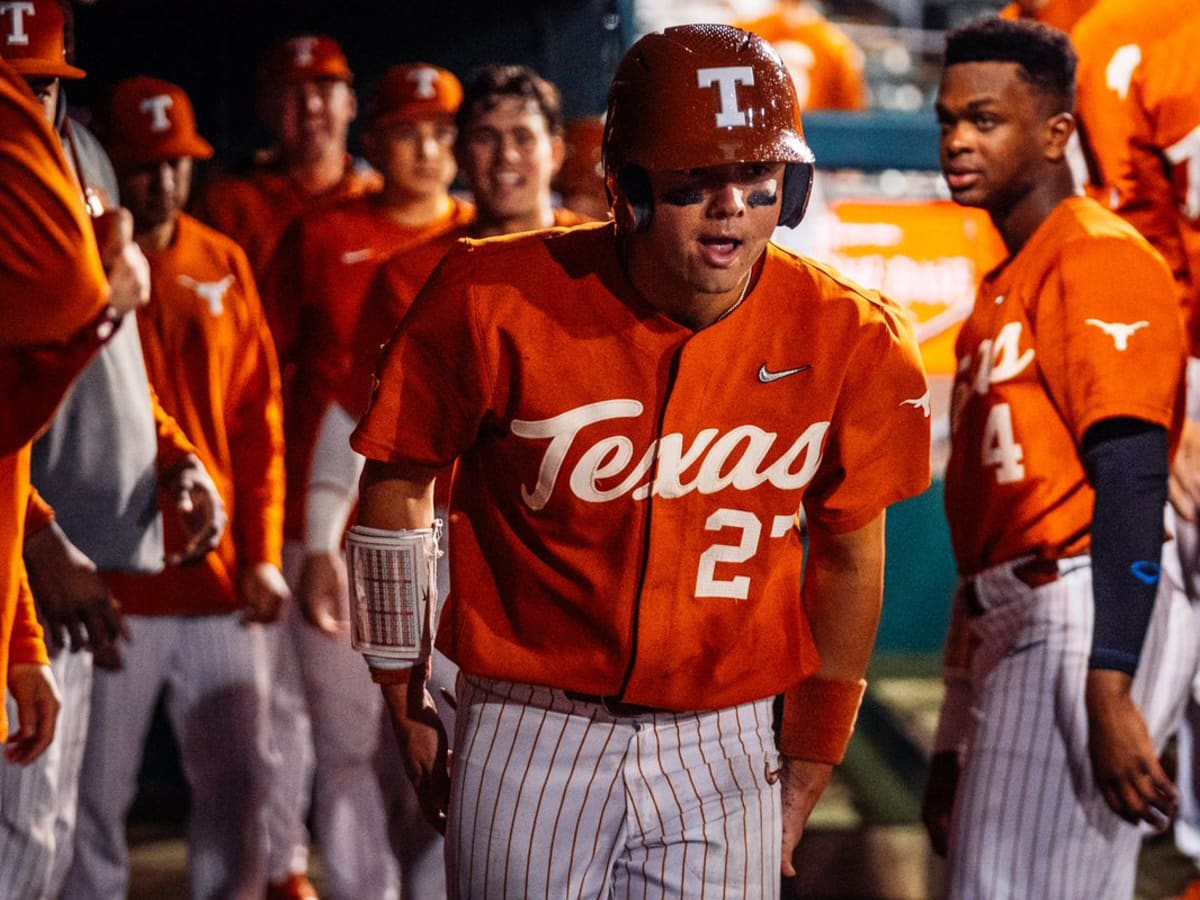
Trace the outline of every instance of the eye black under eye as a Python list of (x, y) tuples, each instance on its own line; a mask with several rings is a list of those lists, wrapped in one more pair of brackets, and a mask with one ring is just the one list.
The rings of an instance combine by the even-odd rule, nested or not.
[(661, 196), (662, 201), (671, 205), (680, 206), (700, 205), (704, 198), (703, 191), (698, 187), (688, 185), (664, 190)]

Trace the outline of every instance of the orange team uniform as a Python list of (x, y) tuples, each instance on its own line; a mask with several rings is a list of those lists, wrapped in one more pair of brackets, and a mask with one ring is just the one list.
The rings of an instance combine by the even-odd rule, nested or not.
[[(216, 550), (195, 566), (169, 568), (151, 577), (113, 573), (106, 576), (128, 613), (165, 615), (223, 613), (240, 607), (236, 584), (238, 566), (261, 562), (280, 565), (284, 483), (280, 388), (273, 348), (249, 265), (240, 249), (229, 239), (186, 215), (180, 217), (174, 243), (164, 251), (146, 253), (151, 267), (152, 301), (137, 313), (148, 375), (164, 407), (194, 439), (198, 455), (212, 476), (232, 523)], [(182, 547), (182, 534), (169, 516), (165, 540), (168, 550)]]
[[(1097, 0), (1049, 0), (1032, 16), (1038, 21), (1050, 26), (1069, 33), (1082, 16), (1096, 4)], [(1004, 18), (1014, 20), (1025, 17), (1019, 3), (1011, 3), (1000, 11), (999, 15)]]
[(283, 374), (285, 403), (287, 492), (286, 528), (288, 537), (301, 536), (305, 491), (313, 446), (322, 415), (349, 371), (354, 337), (365, 298), (378, 271), (387, 259), (404, 249), (449, 235), (451, 240), (464, 233), (474, 218), (474, 206), (456, 200), (448, 216), (422, 227), (403, 226), (390, 217), (373, 196), (363, 196), (320, 208), (300, 217), (288, 229), (263, 284), (264, 305)]
[(1106, 418), (1131, 417), (1169, 428), (1173, 442), (1181, 426), (1183, 355), (1182, 330), (1178, 309), (1171, 301), (1171, 277), (1160, 259), (1134, 229), (1089, 198), (1077, 197), (1061, 202), (1015, 257), (983, 278), (971, 317), (964, 324), (957, 342), (959, 365), (952, 401), (952, 449), (945, 480), (946, 507), (959, 571), (965, 576), (1029, 555), (1055, 560), (1087, 551), (1095, 497), (1079, 450), (1088, 428)]
[(862, 51), (844, 32), (807, 4), (781, 8), (767, 16), (738, 25), (742, 29), (756, 33), (771, 43), (780, 54), (794, 81), (801, 110), (861, 110), (867, 107), (867, 89)]
[(1192, 322), (1190, 329), (1191, 355), (1200, 355), (1197, 314), (1200, 309), (1200, 63), (1194, 50), (1200, 31), (1195, 4), (1189, 0), (1165, 0), (1149, 5), (1103, 0), (1072, 32), (1080, 56), (1078, 106), (1089, 160), (1091, 193), (1135, 226), (1161, 252), (1173, 272)]
[[(105, 325), (108, 290), (91, 227), (58, 140), (46, 124), (25, 82), (0, 60), (0, 224), (4, 233), (0, 246), (0, 387), (11, 406), (0, 422), (0, 434), (7, 449), (0, 456), (0, 701), (7, 693), (7, 673), (12, 664), (48, 662), (41, 628), (37, 621), (21, 555), (29, 493), (29, 442), (49, 419), (60, 396), (22, 390), (42, 374), (36, 360), (20, 356), (30, 346), (82, 342), (90, 349), (71, 358), (72, 375), (80, 371), (111, 329)], [(7, 714), (0, 703), (0, 742), (8, 738)]]
[(874, 520), (888, 504), (922, 491), (929, 483), (928, 391), (914, 338), (901, 309), (771, 244), (756, 289), (723, 319), (696, 333), (658, 313), (641, 298), (622, 270), (612, 223), (465, 243), (451, 251), (405, 317), (381, 364), (380, 383), (351, 444), (368, 458), (438, 468), (457, 460), (451, 492), (451, 593), (437, 634), (438, 647), (467, 673), (597, 694), (622, 694), (626, 701), (674, 710), (709, 710), (774, 695), (804, 679), (819, 663), (800, 594), (803, 551), (797, 512), (836, 532), (849, 532)]
[(271, 167), (260, 167), (245, 175), (232, 175), (219, 178), (205, 191), (197, 208), (198, 217), (235, 240), (244, 249), (256, 278), (261, 278), (265, 275), (285, 230), (298, 216), (323, 204), (377, 192), (381, 186), (381, 178), (375, 171), (356, 171), (351, 158), (347, 157), (345, 175), (332, 189), (315, 196), (306, 195), (290, 175)]

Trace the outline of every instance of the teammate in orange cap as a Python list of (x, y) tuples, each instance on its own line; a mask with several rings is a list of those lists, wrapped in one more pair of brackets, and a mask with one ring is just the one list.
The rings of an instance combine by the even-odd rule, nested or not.
[[(445, 827), (450, 896), (642, 896), (777, 896), (807, 818), (845, 749), (860, 701), (882, 596), (883, 509), (929, 484), (928, 391), (911, 331), (897, 307), (768, 242), (776, 224), (794, 225), (803, 216), (813, 171), (794, 88), (776, 53), (761, 38), (724, 26), (685, 26), (643, 37), (624, 58), (610, 92), (604, 160), (616, 221), (473, 242), (452, 249), (413, 305), (382, 359), (378, 386), (351, 443), (366, 456), (358, 523), (348, 535), (354, 635), (384, 689), (407, 766), (429, 820)], [(447, 776), (445, 735), (426, 685), (435, 598), (425, 588), (435, 553), (433, 475), (456, 459), (450, 503), (452, 589), (438, 633), (438, 646), (461, 667), (452, 780)], [(780, 746), (772, 735), (772, 697), (788, 694)], [(514, 170), (499, 182), (515, 194), (521, 179)], [(807, 512), (807, 564), (797, 517)]]
[[(384, 175), (382, 192), (329, 205), (298, 218), (285, 236), (263, 286), (281, 361), (290, 378), (286, 407), (287, 438), (289, 571), (297, 571), (313, 444), (319, 423), (350, 370), (354, 335), (365, 296), (381, 264), (401, 250), (445, 236), (458, 236), (474, 219), (474, 206), (453, 198), (448, 191), (455, 175), (454, 116), (462, 97), (462, 86), (451, 72), (424, 62), (393, 66), (383, 76), (368, 106), (362, 141), (367, 160)], [(349, 647), (346, 632), (346, 589), (344, 571), (337, 557), (342, 529), (309, 543), (299, 591), (303, 612), (320, 630), (291, 619), (287, 639), (294, 640), (304, 679), (292, 689), (307, 695), (315, 754), (313, 826), (322, 851), (323, 875), (334, 897), (385, 898), (396, 888), (396, 863), (389, 849), (387, 815), (376, 772), (376, 760), (383, 721), (381, 701), (358, 654)], [(289, 873), (272, 868), (272, 881), (283, 881)], [(289, 671), (276, 673), (275, 690)]]
[[(168, 714), (175, 727), (192, 796), (188, 831), (192, 896), (262, 896), (266, 886), (264, 809), (268, 782), (268, 685), (266, 648), (259, 622), (271, 621), (289, 595), (279, 568), (282, 538), (283, 446), (280, 389), (273, 349), (249, 265), (235, 242), (181, 212), (188, 199), (193, 160), (211, 157), (213, 148), (197, 134), (190, 99), (178, 85), (140, 76), (117, 84), (111, 96), (104, 137), (135, 223), (135, 237), (151, 264), (152, 300), (138, 314), (141, 339), (152, 384), (165, 407), (193, 438), (227, 505), (232, 527), (215, 552), (188, 569), (172, 568), (155, 575), (112, 578), (128, 616), (131, 637), (121, 670), (97, 672), (81, 785), (75, 859), (66, 882), (65, 897), (125, 897), (129, 887), (125, 818), (136, 791), (141, 751), (158, 695), (165, 692)], [(167, 548), (177, 547), (181, 537), (167, 531)]]
[(740, 27), (764, 37), (777, 49), (792, 76), (803, 110), (861, 110), (867, 106), (867, 88), (862, 51), (844, 31), (824, 17), (811, 0), (779, 0), (774, 10), (762, 17), (752, 21), (740, 23)]
[(288, 225), (303, 212), (320, 203), (377, 191), (380, 180), (375, 173), (359, 168), (347, 153), (347, 132), (358, 111), (352, 73), (341, 47), (334, 39), (321, 35), (298, 35), (273, 44), (264, 55), (260, 73), (260, 114), (279, 142), (272, 157), (246, 175), (229, 175), (214, 182), (201, 198), (200, 217), (234, 239), (244, 248), (256, 277), (262, 278)]
[(961, 581), (946, 652), (947, 688), (923, 812), (935, 848), (948, 856), (948, 896), (953, 897), (1132, 897), (1142, 822), (1164, 828), (1176, 810), (1177, 793), (1157, 757), (1183, 706), (1196, 666), (1195, 618), (1181, 585), (1178, 561), (1163, 526), (1169, 454), (1182, 420), (1183, 335), (1168, 268), (1136, 230), (1089, 198), (1078, 196), (1065, 152), (1074, 126), (1076, 56), (1065, 33), (1037, 23), (991, 17), (950, 33), (938, 101), (943, 171), (954, 201), (988, 211), (1012, 255), (985, 277), (957, 343), (959, 363), (952, 404), (952, 451), (946, 474), (946, 505)]

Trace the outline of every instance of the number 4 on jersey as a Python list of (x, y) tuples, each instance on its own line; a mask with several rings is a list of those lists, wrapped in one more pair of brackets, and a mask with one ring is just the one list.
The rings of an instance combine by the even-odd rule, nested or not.
[(990, 409), (984, 430), (982, 446), (982, 462), (985, 467), (996, 467), (997, 482), (1001, 484), (1013, 483), (1022, 480), (1026, 474), (1023, 464), (1023, 448), (1015, 441), (1012, 423), (1011, 408), (1008, 403), (1000, 403)]

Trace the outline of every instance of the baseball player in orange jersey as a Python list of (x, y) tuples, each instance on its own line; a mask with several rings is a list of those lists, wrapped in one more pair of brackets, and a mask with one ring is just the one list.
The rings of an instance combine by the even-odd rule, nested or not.
[[(452, 229), (435, 231), (425, 241), (395, 254), (382, 268), (365, 301), (357, 329), (353, 359), (339, 386), (340, 403), (329, 407), (323, 419), (306, 496), (306, 561), (299, 595), (311, 619), (318, 624), (345, 621), (347, 585), (339, 548), (356, 496), (363, 458), (348, 449), (347, 442), (356, 420), (364, 410), (381, 341), (391, 335), (433, 269), (456, 239), (481, 232), (494, 234), (552, 225), (578, 224), (580, 216), (551, 206), (550, 184), (561, 158), (562, 113), (558, 89), (527, 67), (491, 65), (475, 71), (468, 80), (459, 110), (457, 154), (464, 178), (474, 186), (475, 213)], [(446, 895), (442, 835), (423, 821), (413, 788), (403, 779), (390, 781), (392, 838), (401, 864), (402, 895), (437, 897)], [(435, 686), (440, 692), (453, 693), (457, 668), (438, 652), (435, 656)], [(437, 571), (442, 597), (448, 586), (448, 567), (444, 556)], [(435, 500), (439, 514), (445, 514), (448, 480)], [(454, 730), (453, 710), (445, 705), (442, 718), (448, 733)]]
[[(813, 171), (793, 87), (778, 55), (758, 37), (726, 26), (691, 25), (645, 36), (625, 56), (610, 93), (604, 158), (617, 221), (477, 242), (452, 250), (415, 302), (385, 354), (371, 404), (351, 443), (366, 456), (358, 523), (348, 534), (357, 639), (385, 693), (407, 765), (429, 819), (447, 826), (447, 862), (451, 896), (700, 896), (708, 889), (748, 897), (777, 897), (808, 814), (845, 749), (861, 696), (882, 594), (883, 508), (928, 484), (928, 391), (913, 338), (898, 307), (768, 243), (775, 225), (801, 219)], [(445, 736), (426, 688), (428, 621), (409, 603), (436, 605), (405, 576), (433, 556), (433, 474), (456, 459), (450, 510), (452, 584), (437, 645), (460, 666), (453, 780), (447, 778)], [(771, 730), (771, 698), (788, 693), (779, 751)], [(807, 563), (796, 519), (802, 504), (809, 522)], [(398, 617), (384, 597), (398, 589), (403, 597)]]
[(1178, 434), (1182, 412), (1183, 333), (1168, 270), (1157, 253), (1124, 221), (1076, 192), (1065, 151), (1073, 126), (1075, 55), (1065, 34), (1036, 23), (988, 18), (950, 34), (938, 100), (943, 170), (954, 201), (989, 211), (1012, 256), (985, 277), (957, 345), (959, 364), (952, 402), (952, 451), (946, 475), (946, 504), (962, 585), (955, 602), (947, 654), (947, 687), (923, 814), (935, 848), (947, 853), (950, 897), (1131, 897), (1142, 821), (1162, 828), (1176, 809), (1176, 792), (1156, 756), (1182, 708), (1196, 659), (1195, 624), (1163, 526), (1170, 444)]
[(863, 53), (847, 34), (823, 15), (811, 0), (779, 0), (774, 9), (766, 15), (752, 21), (741, 23), (740, 27), (758, 34), (771, 42), (781, 55), (795, 83), (802, 110), (860, 110), (866, 108), (868, 95)]
[[(135, 220), (135, 236), (151, 264), (152, 298), (139, 315), (139, 329), (149, 374), (165, 408), (189, 431), (228, 505), (232, 526), (217, 550), (192, 568), (173, 567), (153, 576), (109, 576), (129, 616), (131, 636), (121, 671), (97, 673), (93, 687), (91, 720), (83, 766), (75, 858), (65, 884), (64, 897), (124, 897), (130, 888), (124, 818), (136, 792), (140, 753), (157, 697), (165, 691), (167, 710), (178, 737), (192, 798), (189, 826), (189, 873), (193, 897), (261, 896), (266, 886), (265, 804), (268, 780), (268, 680), (266, 646), (259, 622), (272, 620), (288, 593), (279, 569), (282, 538), (283, 450), (280, 390), (273, 349), (248, 263), (233, 241), (181, 213), (187, 199), (193, 158), (211, 156), (211, 147), (197, 135), (190, 100), (178, 86), (143, 76), (117, 84), (111, 99), (105, 139)], [(166, 546), (176, 546), (179, 538), (167, 528)]]
[[(358, 111), (352, 73), (341, 47), (330, 36), (306, 34), (283, 39), (267, 48), (260, 71), (260, 103), (263, 117), (279, 143), (272, 156), (248, 173), (219, 178), (200, 197), (198, 217), (235, 239), (245, 250), (256, 278), (264, 280), (285, 230), (300, 214), (334, 202), (373, 193), (381, 187), (378, 174), (358, 164), (347, 152), (347, 132)], [(305, 825), (312, 788), (313, 742), (294, 635), (303, 627), (292, 604), (287, 604), (279, 621), (267, 630), (272, 659), (272, 729), (276, 766), (268, 813), (271, 896), (286, 900), (316, 895), (306, 877), (308, 840)], [(297, 588), (301, 558), (297, 548), (303, 524), (295, 514), (285, 516), (284, 574), (293, 590)], [(285, 401), (292, 393), (288, 372), (282, 373)]]
[[(290, 521), (303, 524), (312, 451), (318, 426), (351, 365), (354, 336), (364, 298), (381, 263), (405, 248), (458, 232), (474, 219), (474, 206), (451, 197), (448, 190), (455, 176), (453, 119), (462, 95), (461, 85), (450, 71), (422, 63), (394, 66), (385, 73), (368, 106), (363, 142), (366, 157), (384, 176), (381, 192), (332, 204), (298, 218), (285, 236), (263, 286), (284, 372), (291, 372), (286, 418)], [(347, 642), (345, 571), (337, 557), (342, 535), (339, 527), (321, 538), (305, 540), (305, 566), (299, 580), (300, 608), (319, 631), (295, 619), (291, 625), (313, 728), (315, 758), (313, 826), (322, 854), (324, 879), (331, 897), (359, 898), (395, 896), (397, 877), (376, 763), (383, 723), (382, 702), (360, 658)], [(343, 437), (340, 455), (351, 454)]]

